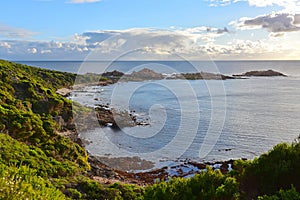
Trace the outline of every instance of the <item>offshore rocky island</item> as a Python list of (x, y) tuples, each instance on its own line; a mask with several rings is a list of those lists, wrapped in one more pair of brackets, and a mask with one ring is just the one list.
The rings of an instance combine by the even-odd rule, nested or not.
[[(300, 175), (299, 171), (300, 163), (300, 144), (298, 139), (292, 144), (280, 144), (276, 146), (269, 152), (254, 160), (240, 160), (215, 163), (194, 163), (188, 162), (184, 165), (194, 166), (194, 171), (189, 174), (180, 171), (180, 166), (178, 169), (177, 178), (170, 179), (167, 169), (158, 169), (150, 172), (130, 173), (110, 168), (85, 151), (84, 144), (77, 135), (77, 128), (86, 129), (92, 128), (87, 121), (75, 125), (74, 121), (77, 115), (86, 116), (87, 120), (91, 109), (95, 109), (99, 124), (105, 126), (109, 124), (117, 126), (114, 120), (114, 115), (118, 115), (127, 122), (121, 126), (128, 126), (145, 125), (135, 119), (131, 113), (124, 111), (115, 111), (105, 105), (100, 105), (96, 108), (90, 108), (83, 106), (65, 98), (72, 89), (90, 84), (106, 85), (115, 83), (119, 81), (136, 81), (170, 79), (207, 80), (222, 80), (253, 76), (285, 76), (274, 71), (245, 73), (237, 76), (228, 76), (203, 72), (176, 74), (168, 76), (146, 69), (128, 74), (116, 71), (104, 73), (100, 75), (94, 74), (77, 75), (75, 74), (31, 67), (11, 62), (0, 60), (0, 164), (0, 199), (8, 199), (12, 197), (17, 199), (158, 199), (279, 199), (284, 196), (293, 199), (299, 199), (300, 183)], [(75, 78), (79, 86), (74, 86)], [(188, 176), (192, 174), (191, 178), (179, 178)]]
[(135, 71), (129, 74), (125, 74), (116, 70), (109, 72), (103, 73), (102, 76), (111, 79), (116, 80), (129, 81), (133, 81), (156, 80), (169, 79), (173, 80), (177, 79), (196, 80), (217, 80), (238, 79), (244, 77), (258, 76), (263, 77), (270, 77), (279, 76), (286, 77), (288, 76), (284, 74), (270, 69), (269, 70), (255, 71), (251, 71), (241, 74), (236, 74), (231, 76), (220, 74), (206, 72), (188, 73), (178, 73), (166, 74), (158, 73), (150, 69), (146, 68), (143, 69), (139, 71)]

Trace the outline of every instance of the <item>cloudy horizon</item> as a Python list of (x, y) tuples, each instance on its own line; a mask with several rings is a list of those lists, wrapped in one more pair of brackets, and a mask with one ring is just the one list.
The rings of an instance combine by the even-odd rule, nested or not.
[[(192, 10), (198, 4), (193, 2), (180, 9), (185, 19), (164, 19), (165, 15), (171, 15), (179, 9), (181, 4), (179, 0), (162, 3), (160, 7), (171, 6), (166, 14), (157, 4), (157, 13), (150, 12), (156, 5), (149, 5), (149, 13), (140, 14), (134, 13), (130, 17), (132, 10), (141, 9), (142, 4), (133, 8), (116, 8), (115, 0), (70, 0), (66, 1), (44, 0), (32, 0), (30, 7), (34, 6), (42, 11), (54, 12), (56, 7), (65, 11), (57, 15), (66, 16), (60, 19), (47, 18), (47, 12), (44, 17), (48, 26), (39, 21), (38, 16), (27, 16), (23, 18), (16, 16), (11, 19), (4, 17), (7, 13), (0, 14), (0, 51), (1, 59), (16, 60), (82, 60), (86, 59), (101, 60), (110, 60), (122, 58), (126, 60), (174, 60), (181, 58), (195, 60), (211, 59), (220, 60), (298, 60), (300, 56), (300, 0), (294, 0), (209, 0), (202, 2), (198, 9)], [(113, 18), (98, 11), (110, 6), (115, 9)], [(78, 17), (78, 12), (82, 9), (87, 13), (91, 10), (91, 15)], [(124, 12), (128, 9), (128, 19), (123, 19), (118, 9)], [(78, 20), (66, 19), (68, 15), (75, 18), (75, 14)], [(203, 19), (202, 12), (206, 12), (207, 19)], [(9, 8), (15, 0), (10, 3), (4, 3)], [(156, 18), (160, 14), (163, 22)], [(192, 22), (194, 18), (199, 18), (198, 22)], [(93, 20), (97, 22), (103, 20), (103, 23), (92, 23)], [(22, 5), (13, 5), (21, 9)], [(29, 19), (38, 21), (36, 22), (26, 21)], [(131, 18), (140, 16), (141, 19)], [(147, 5), (143, 8), (147, 10)], [(146, 4), (150, 2), (145, 0)]]

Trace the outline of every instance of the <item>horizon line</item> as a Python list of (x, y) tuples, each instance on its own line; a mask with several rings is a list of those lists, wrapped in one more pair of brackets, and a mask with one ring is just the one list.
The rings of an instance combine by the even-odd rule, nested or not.
[[(230, 62), (237, 61), (235, 62), (246, 61), (300, 61), (300, 59), (296, 60), (296, 59), (259, 59), (255, 60), (251, 59), (243, 59), (239, 60), (115, 60), (117, 61), (111, 60), (8, 60), (6, 61), (17, 62), (191, 62), (210, 61), (214, 61), (221, 62), (219, 61), (226, 62)], [(1, 60), (7, 60), (5, 59), (0, 59)]]

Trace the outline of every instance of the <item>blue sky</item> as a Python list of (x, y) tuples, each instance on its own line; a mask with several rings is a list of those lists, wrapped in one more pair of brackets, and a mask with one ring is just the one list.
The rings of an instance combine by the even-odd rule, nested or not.
[(4, 59), (17, 60), (79, 60), (88, 58), (109, 60), (120, 56), (127, 52), (124, 59), (174, 59), (179, 56), (194, 60), (202, 59), (208, 56), (213, 59), (300, 59), (300, 33), (300, 0), (208, 0), (202, 1), (196, 0), (100, 0), (10, 0), (1, 2), (0, 23), (0, 57)]

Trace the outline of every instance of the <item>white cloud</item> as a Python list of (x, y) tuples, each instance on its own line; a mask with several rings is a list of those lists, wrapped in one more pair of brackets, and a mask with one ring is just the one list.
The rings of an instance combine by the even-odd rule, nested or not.
[(92, 3), (99, 2), (102, 0), (70, 0), (66, 2), (69, 3), (78, 4), (87, 3)]
[(249, 5), (253, 6), (262, 7), (277, 5), (282, 6), (284, 7), (293, 2), (295, 1), (293, 0), (248, 0)]
[[(241, 18), (240, 20), (231, 22), (230, 25), (234, 26), (238, 29), (242, 30), (251, 29), (257, 29), (262, 28), (267, 30), (272, 33), (280, 33), (289, 32), (300, 31), (300, 14), (279, 14), (273, 13), (273, 14), (255, 17), (256, 18)], [(279, 34), (276, 35), (279, 36)]]
[(248, 1), (246, 0), (210, 0), (210, 4), (209, 5), (213, 7), (218, 6), (225, 6), (235, 3), (242, 1)]
[(300, 25), (300, 14), (296, 14), (295, 16), (294, 14), (294, 22), (292, 22), (296, 25)]
[[(194, 55), (198, 55), (206, 50), (201, 45), (208, 43), (213, 43), (216, 39), (229, 32), (227, 28), (199, 27), (192, 27), (194, 28), (180, 29), (172, 29), (166, 30), (146, 28), (140, 28), (120, 30), (107, 30), (91, 31), (80, 34), (75, 34), (71, 40), (66, 42), (47, 41), (5, 40), (1, 40), (0, 52), (6, 52), (6, 56), (9, 58), (14, 56), (14, 59), (49, 59), (53, 58), (58, 59), (83, 59), (92, 52), (97, 52), (99, 57), (94, 59), (110, 59), (125, 54), (129, 51), (135, 51), (135, 53), (131, 56), (137, 58), (162, 59), (167, 57), (171, 59), (174, 54)], [(10, 49), (10, 53), (8, 56), (7, 51), (9, 45)]]
[(279, 32), (281, 33), (270, 33), (269, 36), (272, 37), (281, 37), (285, 36), (285, 33)]
[(41, 41), (19, 40), (2, 40), (0, 43), (0, 51), (1, 57), (6, 59), (21, 60), (29, 60), (62, 59), (73, 59), (75, 60), (82, 59), (86, 56), (89, 51), (85, 45), (79, 45), (72, 41), (65, 42), (45, 41)]
[(52, 2), (54, 0), (35, 0), (33, 1), (40, 2)]
[(263, 7), (276, 5), (285, 8), (280, 12), (289, 13), (296, 13), (300, 12), (300, 0), (248, 0), (248, 2), (250, 6)]
[(0, 42), (0, 47), (3, 47), (9, 49), (11, 48), (11, 45), (7, 42)]
[(9, 26), (5, 24), (0, 24), (0, 36), (1, 36), (5, 38), (29, 38), (35, 35), (36, 33), (26, 29), (20, 28)]
[(47, 54), (48, 52), (48, 54), (53, 52), (50, 50), (41, 50), (41, 54)]
[[(258, 40), (254, 37), (250, 37), (251, 39), (241, 39), (236, 33), (230, 34), (227, 28), (203, 27), (205, 26), (182, 29), (178, 29), (174, 28), (166, 30), (156, 29), (136, 29), (96, 31), (91, 31), (80, 34), (75, 34), (71, 40), (65, 42), (47, 41), (4, 40), (0, 41), (0, 54), (6, 59), (22, 60), (26, 59), (30, 60), (57, 59), (80, 60), (86, 58), (104, 60), (112, 60), (117, 58), (131, 60), (140, 60), (147, 59), (158, 60), (162, 59), (166, 60), (177, 59), (181, 57), (195, 60), (208, 58), (207, 56), (217, 59), (266, 59), (269, 57), (283, 58), (282, 55), (294, 56), (297, 55), (286, 52), (300, 52), (300, 45), (297, 45), (293, 42), (288, 42), (291, 40), (295, 41), (299, 40), (298, 32), (290, 32), (283, 37), (281, 32), (270, 32), (270, 37), (263, 40)], [(270, 27), (270, 31), (277, 30)], [(293, 59), (291, 56), (287, 59)], [(293, 34), (293, 38), (289, 37)]]
[(225, 6), (239, 2), (249, 2), (247, 3), (251, 6), (260, 7), (275, 6), (279, 6), (284, 8), (283, 12), (300, 12), (300, 0), (210, 0), (210, 6)]
[(38, 52), (36, 48), (30, 48), (28, 49), (27, 50), (28, 53), (36, 54)]

